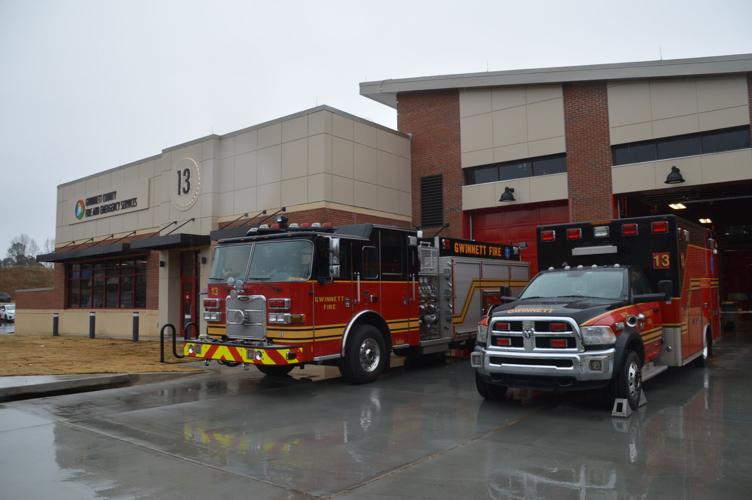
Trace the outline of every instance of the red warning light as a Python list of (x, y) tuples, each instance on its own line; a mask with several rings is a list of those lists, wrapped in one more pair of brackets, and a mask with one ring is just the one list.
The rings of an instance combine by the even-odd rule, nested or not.
[(570, 240), (578, 240), (582, 239), (582, 229), (580, 228), (568, 228), (567, 231), (567, 239)]
[(668, 233), (669, 228), (668, 221), (655, 221), (651, 223), (651, 232), (654, 234), (663, 234)]
[(543, 230), (545, 231), (541, 231), (541, 241), (548, 242), (555, 241), (556, 237), (556, 234), (554, 230)]
[(638, 225), (635, 223), (631, 223), (627, 224), (623, 224), (621, 228), (622, 236), (634, 236), (638, 235)]

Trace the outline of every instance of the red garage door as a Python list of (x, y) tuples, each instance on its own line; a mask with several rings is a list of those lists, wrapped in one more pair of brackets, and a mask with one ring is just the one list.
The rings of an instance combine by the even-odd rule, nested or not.
[(521, 251), (521, 259), (530, 263), (531, 277), (537, 272), (537, 256), (536, 229), (537, 225), (565, 223), (569, 221), (569, 213), (567, 201), (558, 202), (517, 207), (507, 207), (485, 211), (473, 212), (472, 216), (473, 235), (476, 240), (493, 242), (512, 243), (527, 242), (528, 248)]

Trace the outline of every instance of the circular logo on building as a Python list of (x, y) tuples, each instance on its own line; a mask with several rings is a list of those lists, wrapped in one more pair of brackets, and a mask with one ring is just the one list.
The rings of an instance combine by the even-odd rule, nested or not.
[(176, 208), (182, 211), (190, 209), (196, 202), (199, 196), (200, 190), (200, 168), (198, 163), (192, 158), (184, 158), (175, 164), (172, 170), (173, 180), (167, 185), (171, 185), (171, 198), (173, 203)]
[(83, 200), (78, 200), (76, 203), (74, 213), (76, 219), (80, 220), (84, 217), (85, 211), (85, 205)]

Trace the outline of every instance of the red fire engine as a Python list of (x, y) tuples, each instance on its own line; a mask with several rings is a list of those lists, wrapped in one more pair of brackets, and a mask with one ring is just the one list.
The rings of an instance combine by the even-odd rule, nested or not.
[(485, 398), (502, 398), (508, 387), (531, 387), (557, 390), (608, 387), (617, 399), (626, 399), (633, 410), (639, 405), (643, 381), (672, 366), (683, 366), (696, 359), (701, 362), (711, 355), (713, 343), (721, 337), (718, 289), (718, 272), (715, 243), (709, 231), (690, 222), (668, 215), (538, 227), (538, 260), (541, 271), (529, 284), (517, 299), (496, 307), (481, 321), (475, 350), (471, 356), (472, 365), (476, 368), (476, 386)]
[(391, 352), (406, 356), (443, 352), (460, 343), (472, 343), (483, 308), (498, 302), (501, 287), (522, 289), (528, 278), (528, 265), (520, 261), (517, 247), (440, 237), (422, 238), (414, 231), (388, 226), (359, 224), (337, 227), (319, 224), (287, 224), (287, 218), (281, 215), (276, 225), (252, 228), (246, 236), (219, 241), (214, 253), (213, 268), (204, 305), (207, 332), (201, 339), (184, 343), (184, 355), (234, 365), (254, 365), (267, 375), (285, 375), (295, 367), (310, 363), (338, 365), (344, 377), (355, 384), (373, 381), (387, 366)]

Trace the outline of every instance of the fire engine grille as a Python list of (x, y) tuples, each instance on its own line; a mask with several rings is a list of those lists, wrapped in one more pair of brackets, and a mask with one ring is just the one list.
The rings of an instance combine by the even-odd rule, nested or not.
[(493, 318), (491, 329), (491, 340), (490, 345), (497, 347), (529, 351), (544, 350), (569, 349), (573, 350), (578, 348), (578, 330), (570, 318), (553, 318), (549, 319), (535, 318), (502, 318)]
[(260, 340), (266, 338), (266, 320), (267, 316), (266, 307), (266, 298), (262, 295), (238, 295), (237, 297), (227, 297), (227, 322), (226, 333), (229, 338)]

